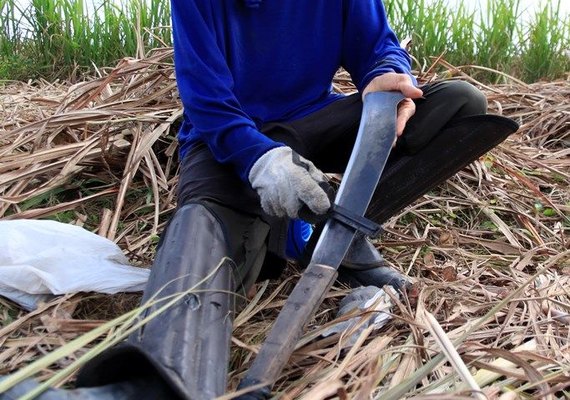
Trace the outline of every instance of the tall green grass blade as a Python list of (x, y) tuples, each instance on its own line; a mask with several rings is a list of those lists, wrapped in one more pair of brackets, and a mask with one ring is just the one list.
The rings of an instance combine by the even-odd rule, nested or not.
[[(527, 82), (533, 82), (539, 79), (551, 79), (564, 78), (570, 71), (570, 15), (563, 15), (558, 3), (547, 3), (528, 20), (523, 13), (520, 0), (487, 0), (483, 8), (476, 10), (469, 2), (459, 2), (452, 10), (445, 0), (386, 0), (385, 4), (391, 25), (400, 37), (412, 37), (413, 43), (411, 53), (419, 63), (415, 68), (424, 70), (431, 65), (433, 59), (443, 54), (444, 59), (452, 65), (476, 65), (500, 71), (522, 79)], [(494, 82), (505, 79), (500, 75), (482, 70), (473, 71), (474, 77), (485, 82)]]
[[(169, 2), (161, 0), (100, 0), (94, 3), (87, 0), (31, 0), (26, 9), (20, 10), (17, 0), (0, 0), (0, 79), (61, 78), (77, 78), (93, 71), (93, 66), (102, 67), (113, 66), (124, 57), (141, 57), (154, 48), (171, 45), (170, 15)], [(459, 2), (453, 7), (445, 0), (384, 0), (390, 23), (400, 38), (412, 37), (411, 53), (418, 64), (413, 67), (418, 70), (425, 70), (431, 66), (435, 58), (441, 56), (452, 65), (477, 65), (504, 72), (528, 82), (539, 80), (565, 78), (570, 71), (570, 15), (561, 13), (560, 2), (546, 2), (531, 16), (522, 13), (520, 0), (488, 0), (479, 11), (469, 2)], [(478, 70), (474, 77), (484, 82), (497, 82), (502, 76)]]
[(521, 55), (521, 60), (522, 70), (520, 74), (524, 80), (533, 82), (543, 79), (547, 79), (559, 71), (563, 71), (570, 72), (570, 31), (570, 17), (567, 16), (565, 20), (560, 21), (558, 17), (560, 14), (560, 1), (554, 4), (548, 2), (535, 14), (534, 18), (523, 34), (526, 39), (523, 43)]

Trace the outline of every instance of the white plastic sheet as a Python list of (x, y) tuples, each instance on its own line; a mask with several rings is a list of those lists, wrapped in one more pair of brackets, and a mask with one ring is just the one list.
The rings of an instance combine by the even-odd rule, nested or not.
[(115, 243), (78, 226), (47, 220), (13, 220), (0, 222), (0, 294), (18, 303), (27, 310), (36, 308), (38, 300), (45, 299), (46, 295), (57, 295), (80, 292), (98, 292), (110, 294), (121, 292), (142, 291), (148, 278), (149, 270), (129, 265), (128, 260)]

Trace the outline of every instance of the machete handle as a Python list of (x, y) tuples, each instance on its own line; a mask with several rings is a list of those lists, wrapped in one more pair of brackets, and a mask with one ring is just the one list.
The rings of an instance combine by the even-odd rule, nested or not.
[(329, 218), (331, 209), (334, 204), (335, 197), (336, 193), (332, 186), (326, 181), (321, 181), (323, 182), (319, 182), (319, 186), (327, 195), (329, 199), (331, 206), (327, 212), (323, 214), (317, 214), (312, 211), (306, 204), (303, 204), (298, 213), (298, 218), (312, 224), (317, 224), (325, 221)]

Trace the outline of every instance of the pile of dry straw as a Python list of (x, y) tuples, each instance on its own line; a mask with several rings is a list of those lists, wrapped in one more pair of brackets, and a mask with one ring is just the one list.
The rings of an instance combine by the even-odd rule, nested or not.
[[(562, 398), (570, 394), (570, 235), (570, 81), (544, 82), (528, 85), (506, 76), (507, 84), (484, 86), (465, 73), (477, 67), (454, 68), (442, 60), (420, 76), (422, 81), (445, 77), (470, 80), (486, 92), (492, 112), (509, 116), (521, 124), (520, 130), (497, 148), (387, 222), (385, 234), (379, 245), (389, 263), (409, 274), (415, 283), (414, 296), (396, 301), (392, 323), (378, 332), (365, 331), (352, 349), (341, 350), (344, 337), (320, 338), (317, 331), (330, 322), (345, 288), (335, 287), (328, 295), (275, 388), (292, 399), (348, 398), (469, 397), (480, 388), (488, 398)], [(169, 49), (160, 49), (141, 60), (124, 60), (114, 69), (101, 72), (100, 78), (72, 85), (64, 82), (2, 83), (0, 89), (0, 219), (54, 217), (83, 226), (117, 242), (135, 264), (150, 266), (158, 236), (172, 211), (177, 180), (176, 128), (181, 114)], [(40, 366), (28, 373), (42, 379), (61, 383), (72, 382), (76, 361), (97, 344), (114, 335), (111, 320), (136, 307), (139, 295), (109, 295), (80, 294), (57, 299), (28, 314), (0, 299), (0, 374), (14, 373), (36, 359)], [(236, 319), (230, 380), (233, 389), (248, 366), (299, 275), (293, 265), (283, 280), (259, 284), (257, 296)], [(335, 85), (339, 91), (348, 92), (354, 90), (347, 75), (339, 72)], [(42, 363), (48, 353), (67, 344), (61, 359)], [(95, 335), (69, 350), (69, 343), (97, 327)], [(441, 340), (441, 327), (453, 345)], [(450, 347), (461, 355), (453, 360)]]

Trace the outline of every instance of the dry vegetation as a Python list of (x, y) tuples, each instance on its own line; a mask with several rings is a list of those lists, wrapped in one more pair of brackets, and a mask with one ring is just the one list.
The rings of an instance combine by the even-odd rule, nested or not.
[[(331, 320), (345, 288), (335, 287), (324, 302), (276, 387), (289, 398), (317, 399), (431, 397), (439, 399), (469, 394), (471, 390), (459, 373), (464, 362), (488, 398), (563, 398), (570, 393), (570, 236), (570, 80), (527, 85), (510, 78), (507, 84), (489, 87), (474, 81), (488, 96), (492, 112), (512, 117), (521, 124), (521, 129), (500, 146), (390, 220), (379, 246), (390, 263), (409, 274), (414, 282), (413, 296), (395, 301), (393, 321), (379, 332), (365, 331), (355, 346), (341, 351), (343, 337), (321, 338), (314, 331)], [(181, 114), (170, 58), (170, 50), (158, 50), (144, 60), (127, 60), (93, 80), (71, 86), (61, 82), (6, 83), (0, 89), (0, 218), (54, 218), (64, 222), (79, 224), (117, 242), (136, 265), (150, 265), (158, 236), (173, 208), (177, 180), (176, 123)], [(29, 314), (0, 299), (0, 375), (14, 372), (36, 359), (137, 306), (138, 295), (81, 294), (55, 299)], [(236, 319), (230, 385), (235, 388), (299, 274), (293, 266), (280, 282), (264, 282), (258, 286), (258, 295)], [(421, 81), (445, 77), (469, 79), (469, 69), (454, 68), (439, 59), (437, 67), (421, 73)], [(36, 376), (45, 381), (93, 347), (86, 345), (41, 369)], [(440, 342), (433, 339), (440, 324), (464, 361), (449, 363), (445, 357)], [(339, 73), (336, 89), (346, 92), (353, 91), (347, 76)], [(104, 328), (96, 340), (109, 335)], [(440, 322), (430, 324), (430, 313)]]

